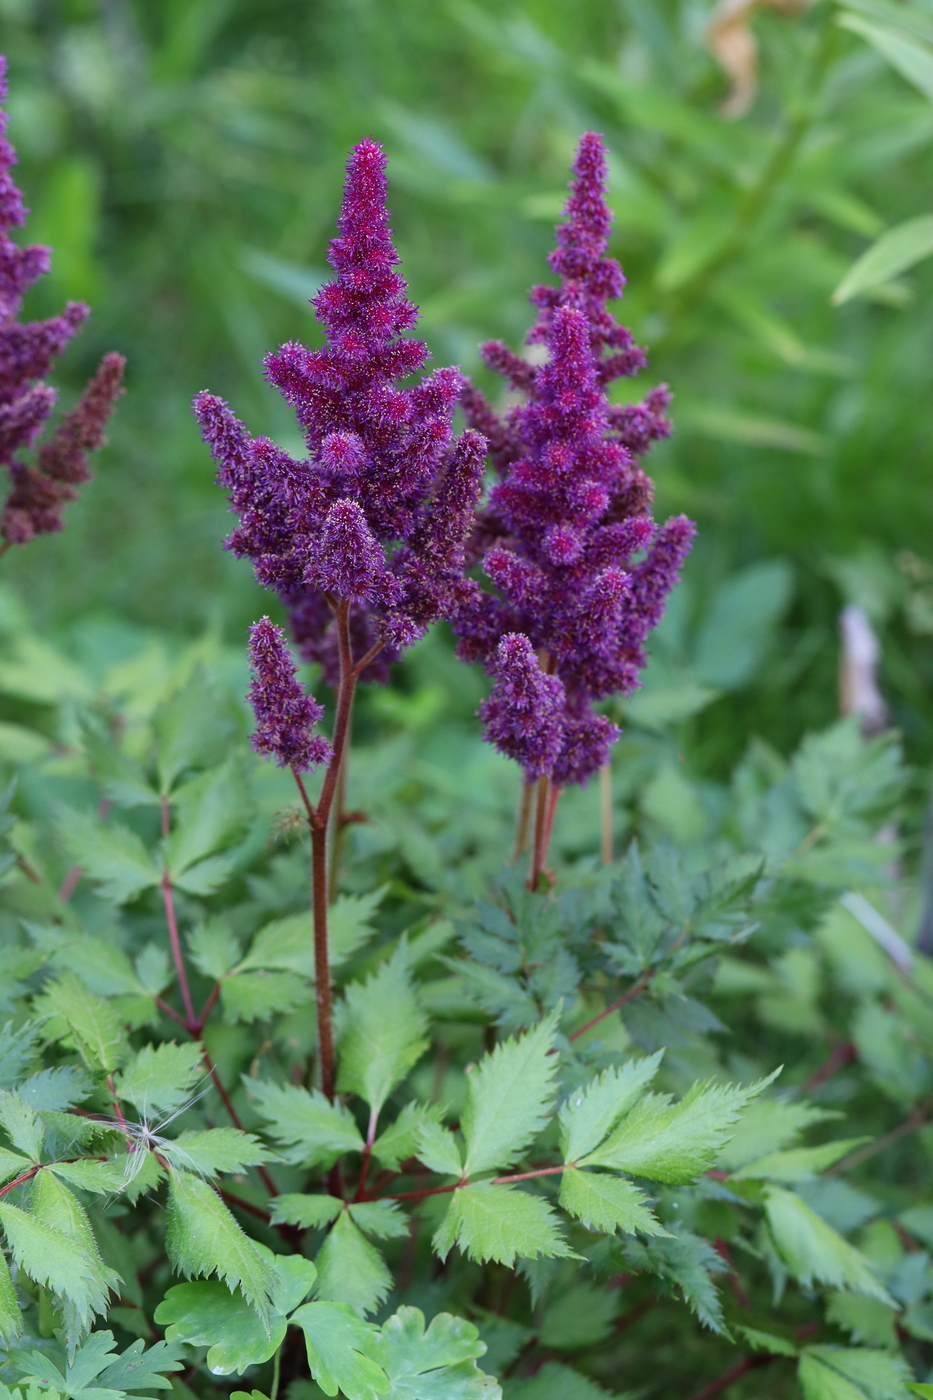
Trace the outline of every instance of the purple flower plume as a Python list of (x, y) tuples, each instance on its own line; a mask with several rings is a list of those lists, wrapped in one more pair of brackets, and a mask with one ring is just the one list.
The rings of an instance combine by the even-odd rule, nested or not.
[(429, 356), (424, 342), (408, 336), (419, 314), (406, 296), (389, 225), (384, 154), (376, 141), (364, 140), (351, 152), (338, 229), (328, 255), (337, 275), (313, 300), (327, 342), (314, 350), (292, 341), (267, 357), (266, 375), (295, 409), (309, 452), (304, 460), (294, 459), (263, 438), (253, 438), (220, 399), (204, 392), (196, 397), (194, 408), (239, 522), (227, 546), (252, 561), (259, 582), (277, 592), (289, 611), (293, 635), (305, 660), (320, 662), (331, 685), (338, 679), (338, 651), (330, 597), (351, 600), (350, 627), (354, 656), (360, 658), (379, 640), (386, 646), (361, 678), (387, 680), (389, 662), (452, 607), (453, 590), (462, 577), (464, 546), (481, 486), (485, 441), (474, 431), (454, 440), (451, 421), (465, 382), (457, 368), (442, 368), (403, 388), (398, 381), (422, 369)]
[(563, 739), (565, 699), (564, 687), (560, 680), (542, 673), (528, 638), (520, 633), (509, 633), (499, 642), (494, 663), (495, 679), (490, 696), (480, 707), (479, 716), (484, 722), (485, 736), (500, 752), (520, 763), (528, 783), (551, 772), (560, 755)]
[[(600, 136), (584, 134), (574, 164), (570, 198), (550, 262), (561, 284), (535, 287), (530, 298), (540, 311), (527, 341), (547, 347), (546, 362), (534, 366), (495, 341), (483, 346), (483, 357), (523, 398), (501, 418), (471, 384), (462, 399), (468, 423), (485, 433), (497, 479), (470, 540), (470, 556), (481, 559), (495, 594), (466, 579), (456, 589), (457, 612), (453, 622), (462, 658), (482, 661), (496, 680), (494, 714), (484, 710), (487, 737), (506, 753), (507, 707), (522, 708), (503, 685), (501, 639), (521, 632), (529, 642), (521, 666), (537, 666), (535, 653), (546, 658), (563, 690), (559, 747), (545, 770), (557, 785), (586, 782), (606, 759), (619, 730), (591, 707), (611, 695), (633, 693), (647, 659), (642, 643), (661, 617), (695, 533), (693, 524), (680, 516), (658, 530), (649, 513), (654, 488), (636, 459), (671, 430), (665, 414), (671, 396), (663, 385), (638, 404), (619, 408), (609, 403), (605, 387), (617, 377), (637, 374), (646, 357), (607, 308), (607, 299), (620, 296), (625, 282), (618, 263), (605, 255), (612, 219), (605, 197), (606, 156)], [(528, 775), (532, 768), (514, 751)]]
[(296, 675), (296, 669), (283, 632), (265, 616), (251, 627), (249, 643), (250, 661), (253, 677), (248, 697), (256, 718), (256, 727), (252, 742), (256, 751), (276, 759), (280, 766), (305, 771), (327, 762), (331, 756), (331, 746), (324, 737), (311, 733), (324, 714), (323, 707), (304, 691)]
[[(27, 212), (10, 172), (18, 157), (6, 137), (7, 115), (0, 109), (0, 463), (9, 469), (13, 487), (0, 516), (0, 534), (10, 544), (24, 544), (38, 535), (63, 529), (62, 506), (77, 496), (77, 487), (89, 478), (86, 453), (103, 445), (103, 427), (119, 393), (124, 361), (118, 354), (107, 355), (74, 411), (61, 422), (50, 440), (40, 447), (34, 466), (21, 456), (34, 446), (56, 403), (56, 392), (41, 381), (90, 313), (83, 303), (68, 303), (61, 315), (44, 321), (20, 323), (18, 317), (26, 290), (50, 268), (50, 250), (38, 245), (19, 246), (9, 235), (11, 229), (25, 225)], [(7, 98), (6, 59), (0, 54), (0, 103)]]

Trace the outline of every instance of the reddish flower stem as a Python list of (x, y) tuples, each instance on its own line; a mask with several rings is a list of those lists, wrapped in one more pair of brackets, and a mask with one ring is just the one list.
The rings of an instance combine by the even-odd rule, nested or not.
[(654, 968), (642, 975), (629, 991), (608, 1006), (581, 1027), (568, 1036), (568, 1040), (572, 1042), (582, 1036), (608, 1016), (632, 1000), (646, 988), (654, 974)]
[(532, 854), (527, 884), (528, 891), (534, 892), (538, 891), (541, 875), (545, 868), (547, 848), (547, 832), (550, 782), (546, 775), (537, 780), (535, 821)]

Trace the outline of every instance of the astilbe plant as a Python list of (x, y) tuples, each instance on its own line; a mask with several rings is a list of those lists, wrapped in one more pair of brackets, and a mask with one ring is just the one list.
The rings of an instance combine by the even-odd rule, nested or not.
[[(487, 738), (521, 765), (527, 785), (538, 782), (538, 797), (529, 887), (536, 888), (544, 868), (557, 797), (564, 784), (584, 784), (606, 761), (619, 730), (593, 703), (634, 692), (647, 659), (643, 641), (659, 621), (693, 537), (694, 525), (681, 515), (658, 529), (651, 518), (652, 483), (637, 461), (653, 442), (668, 435), (666, 387), (655, 389), (638, 405), (612, 406), (605, 390), (617, 377), (636, 375), (646, 358), (606, 306), (624, 291), (620, 264), (605, 255), (612, 221), (605, 197), (606, 159), (600, 136), (587, 132), (580, 141), (567, 208), (550, 261), (561, 285), (534, 287), (530, 298), (540, 312), (527, 340), (546, 349), (545, 363), (533, 365), (494, 341), (482, 346), (485, 360), (524, 400), (500, 417), (472, 384), (463, 393), (467, 419), (488, 437), (496, 479), (473, 539), (495, 594), (468, 580), (459, 585), (455, 626), (461, 657), (482, 661), (494, 678), (493, 694), (483, 709)], [(549, 684), (533, 677), (532, 647)], [(543, 703), (525, 703), (531, 686)], [(518, 647), (515, 634), (524, 634), (531, 647)], [(522, 806), (525, 820), (530, 809), (530, 787)]]
[[(46, 425), (56, 401), (56, 393), (42, 379), (90, 314), (84, 303), (69, 302), (60, 315), (44, 321), (21, 323), (18, 318), (26, 291), (50, 268), (50, 250), (40, 245), (19, 246), (10, 236), (11, 230), (25, 225), (27, 210), (9, 172), (18, 159), (6, 135), (8, 116), (0, 111), (0, 464), (8, 469), (12, 485), (0, 517), (1, 550), (31, 541), (36, 535), (61, 531), (63, 505), (77, 497), (77, 488), (90, 478), (86, 453), (102, 446), (104, 425), (120, 392), (125, 359), (114, 352), (105, 356), (74, 410), (62, 419), (49, 439), (40, 445), (32, 464), (25, 458)], [(7, 98), (6, 59), (0, 54), (0, 103)]]
[(337, 694), (332, 747), (319, 799), (312, 804), (300, 773), (325, 761), (321, 744), (295, 742), (295, 728), (283, 721), (279, 739), (270, 737), (274, 708), (283, 702), (284, 640), (262, 623), (253, 632), (254, 681), (251, 697), (260, 724), (257, 746), (293, 770), (311, 827), (321, 1075), (325, 1094), (334, 1095), (334, 1058), (327, 968), (328, 824), (348, 741), (354, 692), (358, 680), (386, 678), (388, 663), (450, 610), (480, 487), (485, 441), (470, 429), (454, 440), (451, 420), (465, 381), (456, 368), (440, 368), (408, 388), (397, 382), (423, 368), (429, 356), (424, 342), (407, 336), (419, 314), (405, 294), (389, 226), (384, 155), (376, 141), (363, 140), (351, 154), (337, 236), (328, 255), (338, 274), (313, 300), (327, 343), (314, 351), (291, 341), (266, 359), (267, 375), (294, 408), (310, 454), (298, 462), (264, 438), (253, 438), (220, 399), (206, 392), (196, 396), (195, 410), (240, 523), (227, 546), (252, 561), (259, 582), (277, 592), (290, 613), (292, 631), (306, 661), (318, 661)]

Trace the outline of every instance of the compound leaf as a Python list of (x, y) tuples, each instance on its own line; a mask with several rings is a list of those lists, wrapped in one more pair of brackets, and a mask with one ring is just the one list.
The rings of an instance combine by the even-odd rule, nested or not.
[(513, 1164), (548, 1121), (554, 1092), (553, 1083), (557, 1068), (557, 1057), (552, 1053), (559, 1012), (555, 1011), (520, 1038), (510, 1038), (481, 1060), (471, 1073), (461, 1124), (466, 1142), (464, 1174), (468, 1176)]
[(127, 902), (160, 883), (162, 872), (157, 862), (134, 831), (112, 820), (105, 823), (95, 815), (68, 809), (59, 814), (58, 826), (63, 844), (72, 858), (92, 881), (99, 885), (102, 896), (119, 904)]
[(484, 1182), (454, 1191), (449, 1210), (434, 1236), (434, 1247), (443, 1260), (455, 1243), (476, 1262), (494, 1260), (511, 1267), (516, 1258), (569, 1257), (574, 1255), (559, 1232), (557, 1217), (547, 1201), (509, 1185)]

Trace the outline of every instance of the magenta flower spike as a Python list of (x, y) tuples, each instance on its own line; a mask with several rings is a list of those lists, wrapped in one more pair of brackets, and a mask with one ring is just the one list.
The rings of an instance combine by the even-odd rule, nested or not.
[(304, 660), (321, 663), (328, 683), (338, 684), (339, 654), (333, 600), (349, 601), (349, 627), (354, 659), (383, 644), (360, 678), (385, 681), (389, 662), (449, 609), (454, 588), (462, 575), (464, 548), (480, 486), (486, 444), (475, 431), (454, 440), (451, 420), (465, 381), (456, 368), (439, 368), (409, 388), (397, 381), (422, 369), (429, 358), (424, 342), (408, 336), (419, 313), (406, 297), (389, 224), (384, 154), (376, 141), (364, 140), (351, 151), (338, 230), (328, 256), (338, 275), (313, 300), (327, 343), (316, 350), (291, 341), (266, 358), (267, 376), (294, 408), (309, 454), (299, 462), (261, 438), (253, 439), (220, 399), (203, 392), (194, 407), (240, 522), (227, 547), (252, 561), (260, 583), (277, 591), (290, 614), (293, 635)]
[[(23, 459), (41, 434), (56, 403), (56, 391), (41, 381), (90, 314), (84, 303), (68, 303), (61, 315), (43, 321), (20, 323), (18, 317), (26, 290), (50, 269), (50, 249), (37, 245), (19, 246), (10, 236), (10, 230), (25, 225), (27, 212), (9, 170), (18, 162), (15, 151), (6, 137), (7, 115), (0, 109), (0, 464), (8, 468), (13, 486), (0, 516), (0, 533), (8, 545), (26, 543), (38, 535), (63, 529), (62, 506), (77, 496), (77, 487), (90, 478), (86, 453), (103, 445), (103, 427), (120, 392), (124, 360), (117, 354), (107, 355), (74, 411), (61, 422), (50, 440), (40, 447), (35, 465)], [(6, 59), (0, 54), (0, 103), (7, 99)]]
[[(601, 137), (589, 132), (580, 140), (569, 199), (550, 262), (561, 283), (533, 288), (530, 299), (540, 310), (527, 341), (547, 347), (546, 362), (535, 366), (494, 341), (481, 347), (486, 364), (504, 376), (524, 400), (501, 417), (471, 384), (462, 396), (467, 421), (486, 435), (497, 480), (474, 530), (470, 556), (481, 559), (495, 594), (466, 579), (458, 586), (454, 628), (462, 658), (482, 661), (495, 679), (492, 698), (482, 709), (487, 738), (522, 763), (527, 779), (544, 773), (556, 786), (586, 782), (607, 759), (619, 730), (592, 705), (613, 695), (633, 693), (647, 659), (642, 643), (659, 620), (695, 533), (692, 523), (680, 516), (658, 530), (651, 518), (652, 483), (636, 461), (655, 440), (669, 435), (667, 387), (655, 388), (639, 405), (619, 407), (610, 404), (605, 387), (618, 377), (636, 374), (645, 364), (645, 355), (607, 308), (607, 300), (621, 295), (625, 281), (618, 263), (606, 255), (612, 216), (605, 199), (606, 159)], [(546, 767), (526, 761), (510, 734), (507, 710), (514, 709), (516, 732), (523, 726), (522, 695), (533, 690), (526, 668), (541, 663), (549, 673), (539, 679), (561, 684), (560, 741), (555, 750), (541, 745), (538, 755), (551, 754)], [(522, 685), (513, 697), (503, 675), (519, 664), (515, 633), (527, 638)], [(508, 639), (511, 661), (506, 664), (500, 639)]]
[(323, 737), (311, 731), (324, 715), (323, 707), (306, 694), (296, 676), (296, 669), (284, 633), (266, 616), (250, 628), (249, 648), (252, 679), (248, 697), (256, 719), (256, 727), (252, 742), (257, 752), (275, 758), (279, 765), (303, 772), (327, 762), (331, 755), (331, 746)]

